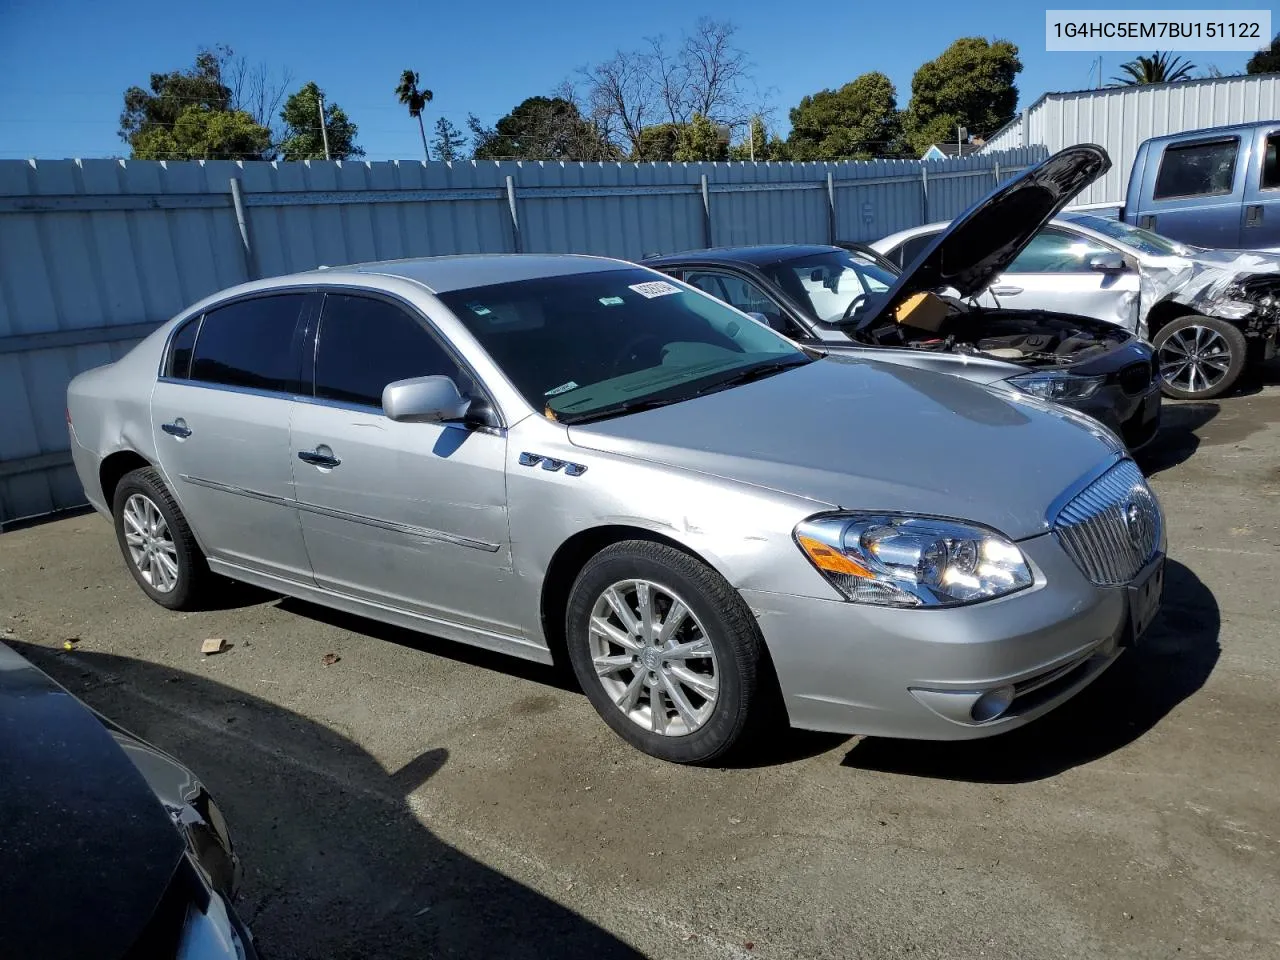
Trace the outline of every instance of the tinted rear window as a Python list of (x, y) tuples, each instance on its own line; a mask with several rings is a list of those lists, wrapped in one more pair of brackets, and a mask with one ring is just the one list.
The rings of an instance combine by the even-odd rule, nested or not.
[(300, 388), (300, 354), (295, 341), (297, 321), (305, 298), (305, 294), (288, 294), (246, 300), (213, 310), (205, 315), (194, 349), (191, 366), (191, 379), (203, 382), (281, 392), (297, 392)]

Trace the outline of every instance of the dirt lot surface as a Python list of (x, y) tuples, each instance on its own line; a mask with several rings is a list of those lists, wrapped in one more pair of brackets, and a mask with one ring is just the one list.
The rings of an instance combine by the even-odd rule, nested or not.
[[(107, 522), (92, 514), (0, 535), (0, 636), (95, 707), (194, 767), (219, 798), (247, 868), (240, 908), (268, 958), (443, 957), (1146, 957), (1280, 958), (1280, 386), (1263, 391), (1214, 403), (1167, 406), (1164, 437), (1144, 462), (1168, 514), (1171, 555), (1164, 611), (1142, 649), (1128, 653), (1086, 693), (1036, 725), (995, 740), (944, 746), (796, 734), (756, 768), (686, 769), (647, 759), (618, 740), (556, 673), (287, 600), (242, 593), (227, 610), (173, 615), (147, 601), (126, 572)], [(201, 641), (224, 637), (228, 651), (203, 658)]]

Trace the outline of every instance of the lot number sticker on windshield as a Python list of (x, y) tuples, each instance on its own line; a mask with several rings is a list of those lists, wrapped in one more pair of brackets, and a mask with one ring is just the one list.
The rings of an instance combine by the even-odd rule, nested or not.
[(679, 288), (665, 281), (651, 281), (628, 286), (629, 288), (647, 298), (651, 298), (680, 293)]

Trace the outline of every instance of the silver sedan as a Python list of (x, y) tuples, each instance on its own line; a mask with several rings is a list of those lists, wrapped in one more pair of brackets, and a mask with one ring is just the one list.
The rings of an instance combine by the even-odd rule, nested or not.
[(936, 739), (978, 738), (1023, 725), (1073, 696), (1141, 636), (1159, 605), (1165, 542), (1160, 508), (1141, 475), (1111, 434), (1086, 417), (1030, 397), (902, 366), (819, 356), (700, 291), (640, 266), (595, 257), (472, 256), (373, 264), (292, 275), (229, 289), (182, 312), (119, 361), (78, 376), (68, 390), (68, 420), (76, 466), (91, 503), (113, 521), (126, 563), (143, 591), (169, 609), (195, 608), (227, 577), (397, 625), (547, 663), (566, 657), (589, 699), (614, 731), (645, 752), (676, 762), (715, 762), (775, 721), (811, 729)]

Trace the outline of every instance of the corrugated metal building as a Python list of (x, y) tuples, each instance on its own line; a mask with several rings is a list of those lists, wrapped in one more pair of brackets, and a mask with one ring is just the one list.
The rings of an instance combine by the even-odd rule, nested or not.
[(1106, 148), (1114, 164), (1110, 172), (1078, 197), (1074, 203), (1122, 203), (1138, 145), (1150, 137), (1222, 125), (1257, 121), (1280, 120), (1280, 73), (1045, 94), (987, 141), (983, 153), (1030, 145), (1045, 145), (1051, 153), (1076, 143), (1096, 143)]
[(70, 460), (64, 403), (66, 384), (78, 372), (116, 359), (158, 324), (201, 297), (247, 279), (358, 261), (469, 252), (581, 252), (632, 259), (712, 244), (869, 240), (931, 220), (954, 217), (1002, 181), (1045, 156), (1042, 147), (933, 163), (904, 160), (828, 163), (465, 163), (46, 161), (0, 160), (0, 528), (7, 521), (82, 504), (84, 497)]

